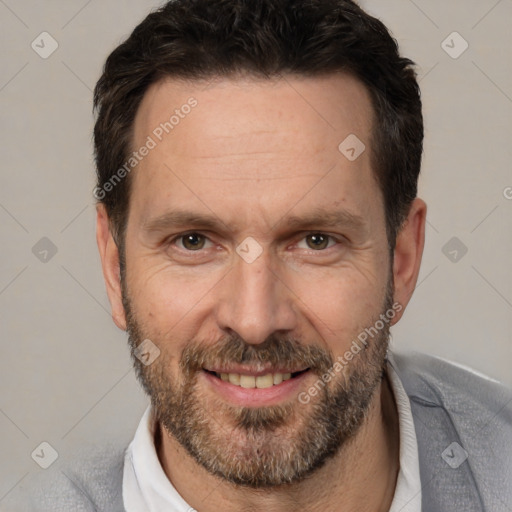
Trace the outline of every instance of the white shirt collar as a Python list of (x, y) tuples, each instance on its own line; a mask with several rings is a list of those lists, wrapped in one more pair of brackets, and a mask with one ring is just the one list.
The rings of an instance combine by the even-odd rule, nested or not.
[(400, 442), (399, 453), (400, 468), (397, 480), (394, 497), (389, 512), (421, 512), (421, 503), (422, 499), (419, 463), (418, 445), (409, 398), (407, 395), (400, 379), (392, 365), (393, 363), (392, 355), (390, 355), (390, 361), (387, 366), (387, 373), (393, 392), (397, 408), (399, 419)]
[(135, 435), (125, 454), (123, 476), (123, 501), (126, 512), (189, 512), (193, 510), (183, 499), (171, 483), (161, 465), (155, 448), (154, 439), (156, 424), (152, 412), (151, 405), (146, 410), (140, 422)]
[[(160, 463), (154, 443), (155, 423), (150, 405), (141, 419), (134, 438), (128, 447), (125, 454), (123, 481), (123, 499), (126, 512), (189, 512), (193, 510), (182, 498), (167, 477)], [(388, 375), (398, 409), (400, 434), (400, 469), (394, 496), (389, 512), (421, 512), (421, 483), (420, 479), (418, 449), (413, 419), (409, 400), (400, 380), (391, 364), (388, 364)]]

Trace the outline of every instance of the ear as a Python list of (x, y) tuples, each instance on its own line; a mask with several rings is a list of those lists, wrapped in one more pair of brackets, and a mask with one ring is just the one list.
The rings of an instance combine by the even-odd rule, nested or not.
[(394, 252), (393, 273), (394, 283), (394, 301), (399, 303), (402, 307), (393, 320), (392, 325), (398, 322), (411, 298), (417, 282), (424, 246), (426, 216), (427, 208), (426, 204), (423, 200), (416, 198), (411, 205), (408, 216), (397, 236), (396, 244)]
[(96, 238), (101, 260), (104, 280), (106, 285), (106, 289), (111, 306), (113, 320), (119, 329), (126, 330), (126, 318), (122, 300), (120, 277), (119, 252), (111, 233), (109, 219), (107, 213), (103, 204), (98, 204), (97, 211)]

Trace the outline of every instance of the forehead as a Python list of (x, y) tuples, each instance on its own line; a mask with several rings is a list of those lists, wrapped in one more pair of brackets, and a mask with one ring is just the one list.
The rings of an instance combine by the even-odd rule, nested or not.
[[(193, 148), (198, 156), (213, 156), (210, 148), (200, 142), (212, 139), (230, 139), (230, 144), (237, 143), (241, 137), (250, 137), (256, 133), (286, 136), (292, 134), (315, 145), (311, 149), (315, 150), (329, 142), (335, 143), (347, 130), (359, 134), (361, 138), (368, 138), (372, 125), (373, 111), (369, 94), (366, 87), (358, 80), (347, 73), (314, 77), (286, 76), (270, 80), (252, 77), (218, 78), (207, 81), (191, 81), (164, 79), (150, 86), (143, 98), (134, 123), (134, 142), (141, 141), (150, 133), (159, 135), (158, 127), (170, 121), (173, 126), (169, 135), (176, 137), (185, 130), (177, 125), (188, 125), (183, 118), (188, 116), (189, 109), (187, 105), (193, 101), (198, 104), (193, 109), (191, 118), (194, 123), (195, 137), (180, 138), (180, 146), (184, 150)], [(246, 147), (247, 142), (243, 140), (232, 149), (238, 146)], [(188, 142), (184, 148), (182, 142)], [(322, 139), (325, 144), (318, 144)]]
[[(352, 210), (364, 215), (368, 193), (378, 193), (371, 168), (371, 136), (373, 111), (368, 91), (358, 80), (345, 74), (309, 78), (288, 76), (273, 80), (250, 78), (218, 79), (207, 82), (190, 82), (166, 79), (152, 85), (143, 98), (134, 123), (133, 146), (135, 150), (151, 141), (152, 148), (133, 171), (132, 198), (136, 200), (140, 215), (147, 217), (156, 211), (194, 205), (203, 210), (210, 204), (222, 209), (237, 208), (239, 221), (251, 207), (271, 223), (272, 210), (292, 208), (293, 202), (303, 207), (318, 208), (320, 202), (337, 198), (337, 204), (345, 203)], [(353, 162), (338, 147), (346, 140), (367, 149)]]

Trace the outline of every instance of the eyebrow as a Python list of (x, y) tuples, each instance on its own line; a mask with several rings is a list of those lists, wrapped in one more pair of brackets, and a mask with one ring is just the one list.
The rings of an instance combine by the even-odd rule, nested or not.
[(206, 215), (184, 210), (174, 210), (152, 219), (145, 220), (143, 224), (143, 229), (150, 232), (157, 232), (166, 230), (172, 228), (183, 226), (198, 228), (215, 230), (222, 229), (228, 229), (226, 225), (219, 219), (213, 215)]
[(312, 213), (302, 216), (291, 216), (283, 219), (282, 223), (292, 228), (300, 228), (304, 229), (313, 228), (321, 226), (334, 228), (339, 227), (343, 227), (355, 230), (362, 230), (366, 225), (366, 220), (360, 215), (347, 210), (331, 211), (322, 208), (317, 208)]
[[(353, 230), (361, 230), (365, 228), (366, 222), (363, 217), (347, 210), (335, 211), (329, 211), (322, 208), (317, 208), (314, 211), (304, 215), (297, 215), (285, 216), (272, 227), (272, 230), (279, 225), (288, 227), (290, 229), (306, 229), (326, 227), (333, 228), (338, 227), (342, 227)], [(186, 227), (198, 229), (206, 229), (214, 231), (230, 231), (230, 227), (213, 214), (203, 214), (185, 210), (174, 210), (152, 219), (144, 220), (143, 227), (144, 230), (150, 232), (159, 232), (178, 227)]]

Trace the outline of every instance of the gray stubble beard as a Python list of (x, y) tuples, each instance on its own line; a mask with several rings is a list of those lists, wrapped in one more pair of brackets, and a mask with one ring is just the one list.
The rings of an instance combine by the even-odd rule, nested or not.
[[(254, 408), (233, 406), (215, 398), (201, 396), (201, 391), (198, 387), (198, 376), (204, 362), (269, 362), (279, 366), (294, 362), (305, 363), (320, 379), (334, 364), (334, 356), (320, 347), (307, 347), (293, 339), (271, 337), (259, 346), (248, 345), (237, 336), (224, 338), (214, 346), (192, 343), (184, 349), (180, 362), (183, 379), (180, 384), (171, 373), (166, 343), (151, 340), (159, 346), (162, 355), (147, 367), (134, 356), (134, 349), (147, 337), (143, 334), (139, 323), (135, 318), (128, 295), (123, 288), (123, 301), (127, 318), (127, 328), (134, 366), (138, 379), (151, 401), (156, 418), (166, 434), (173, 436), (195, 461), (212, 474), (234, 484), (254, 488), (268, 488), (300, 482), (321, 467), (350, 441), (362, 426), (383, 376), (389, 340), (389, 324), (385, 326), (373, 340), (365, 346), (344, 371), (319, 391), (316, 399), (305, 405), (295, 399), (282, 405)], [(383, 312), (391, 308), (393, 290), (389, 285)]]

